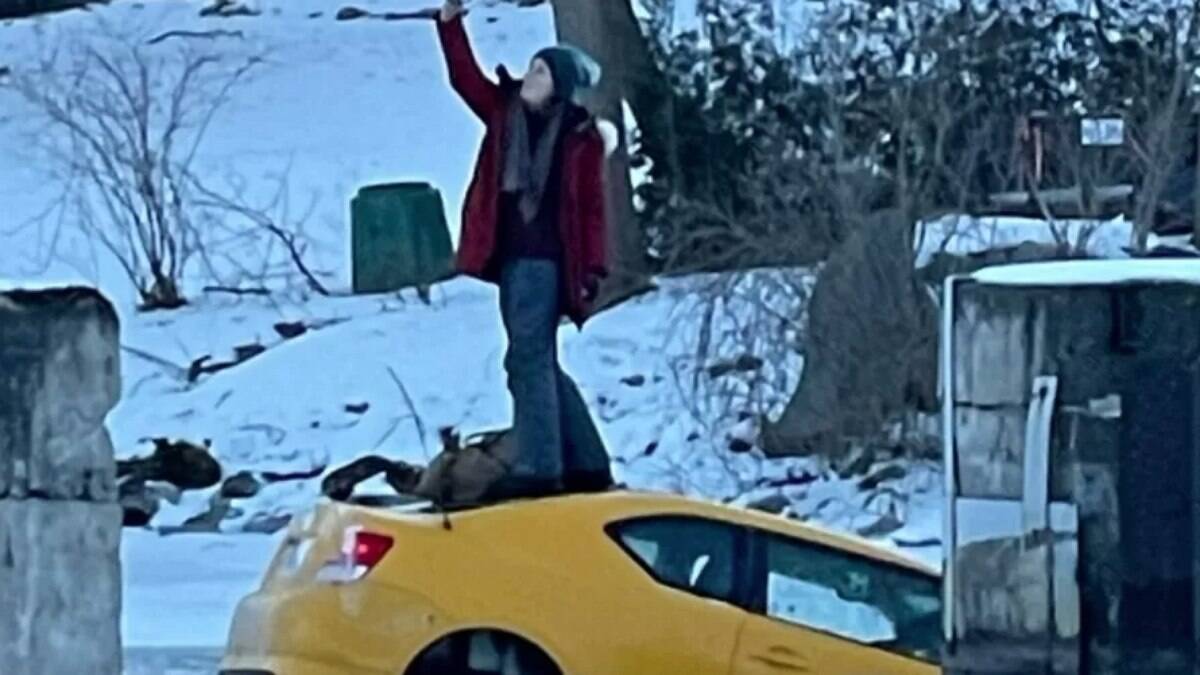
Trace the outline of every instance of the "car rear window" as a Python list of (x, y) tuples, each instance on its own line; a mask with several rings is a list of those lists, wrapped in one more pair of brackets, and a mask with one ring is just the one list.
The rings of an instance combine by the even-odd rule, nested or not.
[(609, 532), (621, 545), (623, 549), (659, 583), (702, 597), (734, 602), (736, 593), (735, 562), (740, 529), (727, 524), (700, 518), (686, 517), (656, 517), (621, 522), (610, 527)]

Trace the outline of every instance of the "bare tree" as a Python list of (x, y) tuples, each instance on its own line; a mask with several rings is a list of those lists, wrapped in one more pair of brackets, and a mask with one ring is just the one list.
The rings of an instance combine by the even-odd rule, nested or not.
[[(1193, 0), (1169, 0), (1132, 11), (1120, 3), (1096, 0), (1093, 14), (1062, 12), (1038, 31), (1052, 36), (1058, 44), (1086, 44), (1090, 47), (1066, 54), (1042, 47), (1044, 54), (1031, 76), (1049, 80), (1042, 86), (1055, 94), (1042, 100), (1042, 110), (1021, 110), (1019, 152), (1021, 159), (1010, 164), (1019, 173), (1016, 192), (1004, 195), (1010, 208), (1026, 200), (1036, 209), (1030, 214), (1047, 220), (1061, 243), (1070, 245), (1075, 254), (1084, 254), (1094, 228), (1084, 225), (1074, 242), (1067, 242), (1060, 219), (1098, 220), (1126, 214), (1134, 224), (1132, 247), (1142, 251), (1163, 214), (1184, 206), (1169, 203), (1183, 193), (1195, 191), (1182, 166), (1195, 137), (1196, 68), (1200, 34)], [(1082, 142), (1080, 123), (1086, 118), (1120, 117), (1125, 129), (1119, 143), (1094, 145)], [(1175, 213), (1182, 219), (1190, 218), (1192, 213)]]
[(17, 67), (0, 84), (23, 97), (46, 122), (32, 141), (45, 155), (53, 177), (60, 183), (69, 217), (91, 241), (98, 243), (118, 260), (130, 283), (135, 287), (145, 309), (177, 307), (186, 301), (181, 284), (186, 269), (206, 245), (193, 182), (196, 157), (218, 111), (229, 99), (230, 92), (262, 62), (262, 55), (230, 56), (212, 49), (202, 51), (185, 42), (147, 46), (141, 36), (102, 24), (94, 33), (71, 35), (28, 68)]
[[(230, 177), (228, 189), (216, 190), (193, 177), (195, 205), (211, 216), (210, 228), (225, 233), (230, 240), (246, 239), (257, 249), (254, 257), (260, 268), (251, 271), (236, 255), (222, 255), (225, 262), (239, 273), (242, 278), (255, 282), (253, 288), (267, 288), (269, 277), (276, 274), (299, 274), (305, 286), (312, 292), (325, 296), (332, 295), (321, 278), (326, 273), (312, 268), (307, 258), (311, 241), (304, 230), (316, 207), (315, 197), (299, 212), (293, 212), (290, 185), (290, 169), (285, 169), (278, 178), (274, 194), (262, 204), (252, 203), (243, 180), (239, 177)], [(226, 280), (224, 289), (241, 288), (237, 280)], [(223, 276), (214, 270), (212, 275), (217, 278)]]
[[(1142, 84), (1142, 100), (1138, 101), (1128, 118), (1130, 152), (1142, 174), (1134, 215), (1134, 246), (1139, 250), (1144, 250), (1154, 227), (1168, 181), (1180, 170), (1185, 154), (1181, 150), (1196, 131), (1192, 117), (1196, 111), (1188, 108), (1196, 103), (1197, 72), (1198, 62), (1195, 55), (1200, 49), (1200, 26), (1195, 7), (1188, 7), (1191, 3), (1173, 2), (1163, 14), (1163, 31), (1167, 44), (1163, 53), (1156, 54), (1148, 47), (1139, 56), (1137, 65)], [(1167, 69), (1161, 69), (1163, 55), (1167, 58)], [(1193, 194), (1193, 200), (1200, 198), (1200, 194)]]

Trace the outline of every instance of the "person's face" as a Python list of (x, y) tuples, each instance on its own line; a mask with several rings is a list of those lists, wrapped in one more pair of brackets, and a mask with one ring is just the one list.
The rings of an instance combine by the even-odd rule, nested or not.
[(554, 95), (554, 84), (552, 74), (548, 65), (541, 59), (534, 58), (531, 63), (529, 70), (524, 79), (520, 93), (522, 100), (533, 109), (539, 109), (545, 107)]

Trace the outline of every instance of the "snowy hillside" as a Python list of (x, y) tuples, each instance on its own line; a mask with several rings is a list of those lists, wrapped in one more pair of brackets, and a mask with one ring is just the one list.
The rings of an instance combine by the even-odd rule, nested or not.
[[(137, 36), (146, 41), (169, 31), (224, 32), (213, 38), (176, 38), (143, 47), (148, 54), (171, 54), (184, 39), (193, 47), (234, 59), (248, 55), (264, 55), (265, 60), (217, 115), (199, 152), (200, 166), (215, 185), (246, 182), (248, 201), (263, 204), (278, 190), (278, 177), (287, 173), (293, 210), (312, 211), (304, 228), (314, 240), (313, 267), (331, 273), (334, 287), (348, 287), (347, 224), (350, 197), (363, 185), (404, 180), (426, 180), (442, 191), (453, 240), (457, 239), (459, 205), (483, 129), (448, 88), (432, 22), (335, 21), (341, 0), (250, 1), (261, 16), (199, 17), (203, 1), (165, 0), (143, 3), (120, 0), (110, 6), (0, 24), (0, 65), (31, 68), (44, 56), (80, 37), (112, 33)], [(54, 205), (61, 192), (47, 178), (48, 165), (29, 140), (43, 128), (39, 119), (16, 97), (0, 92), (0, 196), (6, 207), (0, 228), (0, 277), (82, 277), (96, 282), (113, 297), (132, 300), (117, 266), (99, 251), (64, 229), (55, 260), (48, 257), (57, 221), (54, 215), (18, 230)], [(520, 72), (532, 54), (553, 35), (552, 18), (546, 7), (515, 11), (510, 6), (479, 3), (470, 23), (478, 55), (488, 70), (503, 62)], [(367, 9), (417, 9), (430, 5), (428, 0), (367, 1), (355, 4)], [(248, 242), (229, 253), (252, 266), (256, 242)]]
[[(226, 470), (286, 473), (342, 464), (368, 452), (423, 465), (438, 450), (438, 428), (449, 426), (468, 433), (507, 426), (511, 413), (501, 362), (504, 343), (493, 289), (476, 281), (458, 280), (435, 287), (430, 306), (408, 296), (311, 301), (302, 305), (273, 307), (259, 300), (185, 309), (168, 315), (140, 315), (125, 325), (126, 345), (137, 352), (184, 364), (202, 354), (228, 355), (239, 344), (261, 342), (268, 350), (244, 364), (188, 384), (176, 370), (130, 354), (125, 363), (125, 396), (109, 420), (115, 444), (123, 457), (148, 451), (139, 440), (151, 434), (200, 441), (208, 438)], [(764, 482), (810, 466), (766, 465), (753, 454), (729, 453), (729, 439), (747, 435), (744, 423), (716, 408), (703, 415), (690, 383), (697, 372), (712, 379), (695, 356), (698, 317), (681, 315), (678, 300), (695, 280), (664, 281), (661, 289), (594, 318), (581, 333), (565, 325), (560, 334), (564, 366), (578, 379), (607, 440), (620, 478), (636, 486), (661, 488), (719, 499), (743, 496)], [(248, 511), (226, 523), (235, 532), (249, 516), (275, 509), (287, 511), (314, 498), (316, 484), (269, 485), (260, 496), (239, 505)], [(757, 371), (724, 375), (737, 388), (767, 388), (765, 395), (781, 402), (788, 388), (772, 388), (770, 382), (780, 376), (793, 382), (801, 364), (797, 357), (790, 362), (763, 365)], [(174, 525), (196, 512), (204, 495), (188, 493), (183, 504), (160, 514), (155, 525)], [(273, 323), (298, 320), (323, 327), (290, 341), (275, 335)]]

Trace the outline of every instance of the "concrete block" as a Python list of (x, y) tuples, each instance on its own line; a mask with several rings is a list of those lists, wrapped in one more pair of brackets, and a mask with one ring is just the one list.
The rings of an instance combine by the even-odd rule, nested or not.
[(120, 628), (121, 602), (121, 577), (119, 555), (122, 510), (116, 504), (37, 500), (0, 500), (0, 670), (7, 675), (121, 675)]
[(120, 397), (118, 322), (112, 306), (97, 292), (88, 288), (36, 292), (12, 292), (0, 294), (0, 497), (54, 499), (112, 502), (116, 499), (115, 469), (112, 445), (104, 426), (105, 419)]
[(1024, 438), (1028, 412), (1020, 407), (983, 410), (961, 406), (955, 410), (955, 447), (957, 454), (960, 491), (963, 496), (978, 498), (1020, 499), (1023, 486)]

